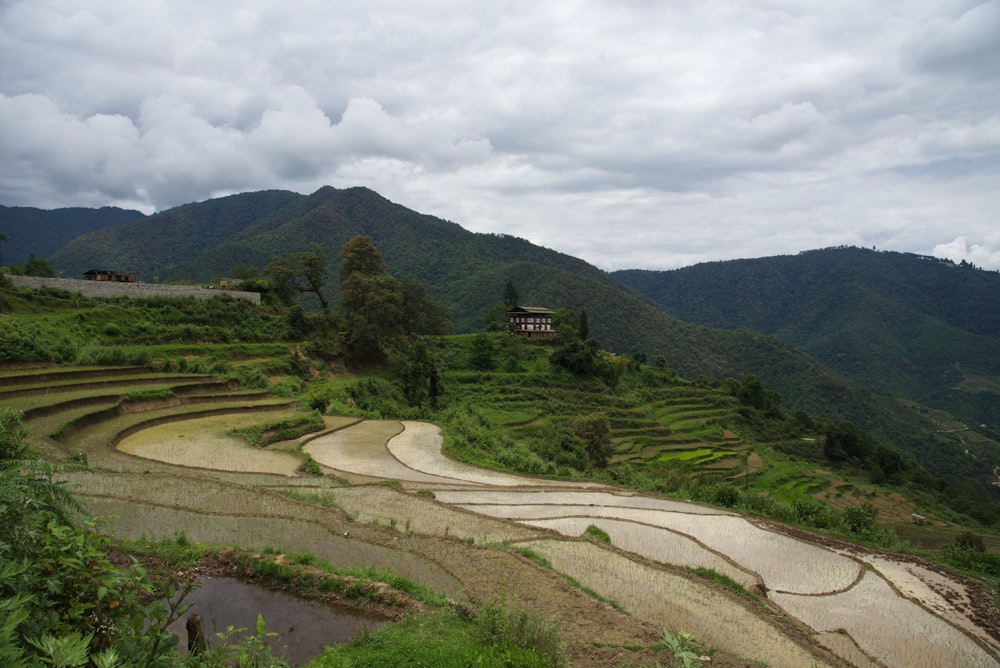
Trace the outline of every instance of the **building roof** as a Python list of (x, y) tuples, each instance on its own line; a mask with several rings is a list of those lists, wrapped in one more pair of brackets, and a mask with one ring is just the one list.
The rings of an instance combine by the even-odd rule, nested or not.
[(554, 315), (554, 311), (545, 307), (533, 306), (518, 306), (510, 310), (511, 313), (527, 313), (541, 315)]

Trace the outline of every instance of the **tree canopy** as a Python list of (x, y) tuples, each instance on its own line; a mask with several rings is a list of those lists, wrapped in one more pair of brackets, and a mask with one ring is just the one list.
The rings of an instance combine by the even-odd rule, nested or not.
[(308, 293), (316, 295), (323, 309), (328, 310), (329, 304), (323, 293), (324, 286), (329, 277), (329, 272), (327, 264), (327, 257), (322, 244), (313, 243), (308, 250), (298, 252), (291, 256), (278, 256), (265, 269), (265, 273), (278, 283), (288, 287), (300, 293)]

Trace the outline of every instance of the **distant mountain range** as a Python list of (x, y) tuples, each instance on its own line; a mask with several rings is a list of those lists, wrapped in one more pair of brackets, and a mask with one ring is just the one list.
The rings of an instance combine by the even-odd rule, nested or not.
[(66, 208), (47, 210), (29, 207), (14, 207), (0, 206), (0, 230), (7, 239), (0, 247), (0, 256), (5, 264), (22, 264), (31, 255), (46, 258), (77, 237), (91, 231), (135, 221), (144, 217), (142, 212), (111, 207), (94, 208)]
[(926, 256), (851, 248), (835, 248), (770, 258), (708, 263), (672, 271), (621, 270), (613, 276), (652, 299), (670, 314), (685, 321), (725, 329), (747, 329), (777, 337), (793, 345), (859, 384), (959, 413), (965, 421), (1000, 426), (1000, 273), (981, 271), (970, 266)]
[[(754, 374), (782, 395), (786, 409), (850, 420), (908, 454), (939, 475), (970, 479), (991, 490), (994, 466), (1000, 466), (1000, 366), (1000, 275), (930, 258), (850, 248), (811, 251), (797, 256), (705, 264), (671, 272), (626, 271), (609, 274), (583, 261), (510, 236), (472, 233), (456, 224), (407, 209), (365, 188), (323, 188), (309, 195), (280, 191), (252, 192), (185, 205), (150, 216), (113, 209), (55, 211), (68, 220), (59, 249), (41, 253), (66, 277), (78, 277), (91, 267), (133, 272), (143, 281), (200, 282), (227, 275), (239, 264), (262, 268), (275, 256), (292, 254), (317, 241), (327, 248), (331, 277), (338, 276), (341, 246), (356, 235), (368, 235), (380, 250), (393, 276), (420, 280), (449, 311), (458, 331), (480, 330), (487, 312), (502, 302), (506, 282), (514, 283), (522, 303), (587, 311), (591, 333), (608, 350), (629, 355), (642, 352), (650, 362), (660, 355), (683, 377), (713, 380)], [(940, 417), (903, 399), (944, 408), (976, 428), (979, 433), (941, 429)], [(0, 230), (10, 239), (19, 208), (0, 208)], [(335, 279), (331, 281), (329, 298), (336, 300)], [(43, 248), (28, 232), (28, 243)], [(5, 263), (8, 259), (8, 243), (2, 248)]]

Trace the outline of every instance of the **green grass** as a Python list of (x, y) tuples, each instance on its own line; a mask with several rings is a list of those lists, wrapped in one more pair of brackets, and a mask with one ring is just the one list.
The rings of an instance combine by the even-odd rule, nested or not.
[(599, 542), (610, 545), (613, 544), (608, 533), (594, 525), (588, 525), (582, 535), (584, 537)]
[(490, 603), (472, 612), (468, 608), (444, 609), (410, 617), (398, 623), (373, 631), (363, 631), (348, 643), (328, 650), (308, 664), (308, 668), (353, 668), (393, 666), (461, 667), (474, 666), (494, 667), (557, 668), (568, 665), (557, 622), (523, 610), (511, 608), (502, 603)]
[(273, 443), (295, 439), (302, 436), (320, 431), (326, 427), (322, 417), (314, 413), (310, 413), (296, 418), (274, 422), (251, 425), (247, 427), (233, 430), (232, 434), (245, 440), (251, 445), (258, 447), (265, 447)]

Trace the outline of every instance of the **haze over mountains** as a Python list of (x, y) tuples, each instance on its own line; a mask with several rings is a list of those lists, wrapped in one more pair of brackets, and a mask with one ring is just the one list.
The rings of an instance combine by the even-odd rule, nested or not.
[[(177, 207), (148, 217), (115, 209), (51, 211), (0, 208), (0, 232), (28, 247), (43, 249), (40, 235), (66, 242), (61, 248), (41, 252), (64, 276), (77, 278), (90, 267), (135, 272), (141, 281), (200, 282), (227, 275), (239, 264), (262, 268), (275, 256), (292, 254), (315, 242), (326, 246), (332, 277), (338, 276), (341, 246), (356, 235), (368, 235), (381, 251), (393, 276), (420, 280), (451, 315), (458, 332), (482, 328), (486, 313), (501, 302), (507, 280), (516, 286), (522, 303), (587, 311), (592, 335), (607, 349), (625, 355), (644, 354), (651, 363), (660, 354), (681, 376), (713, 380), (754, 374), (782, 395), (784, 408), (855, 422), (939, 474), (976, 481), (980, 488), (995, 491), (993, 466), (1000, 466), (1000, 321), (1000, 274), (915, 255), (850, 248), (823, 249), (790, 256), (705, 264), (667, 272), (632, 270), (610, 274), (582, 261), (511, 236), (471, 233), (456, 224), (404, 208), (365, 188), (323, 188), (309, 195), (274, 190), (240, 194)], [(942, 430), (939, 417), (899, 398), (950, 411), (977, 431)], [(2, 248), (5, 262), (17, 262), (9, 242)], [(335, 299), (336, 281), (330, 281), (329, 298)]]

